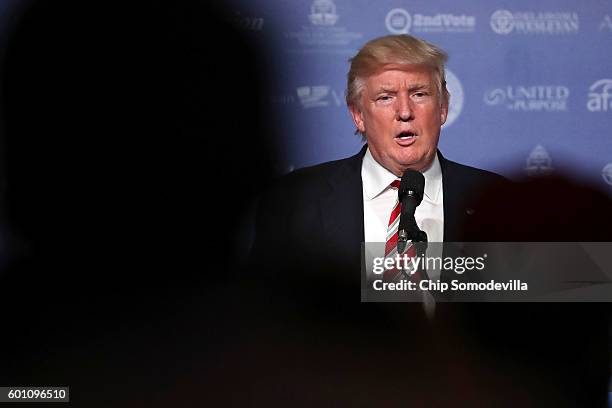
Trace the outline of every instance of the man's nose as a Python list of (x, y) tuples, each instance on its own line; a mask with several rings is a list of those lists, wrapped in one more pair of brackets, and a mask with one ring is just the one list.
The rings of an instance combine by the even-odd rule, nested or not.
[(404, 94), (400, 94), (397, 99), (398, 106), (397, 107), (397, 120), (402, 121), (408, 121), (413, 119), (413, 112), (409, 96)]

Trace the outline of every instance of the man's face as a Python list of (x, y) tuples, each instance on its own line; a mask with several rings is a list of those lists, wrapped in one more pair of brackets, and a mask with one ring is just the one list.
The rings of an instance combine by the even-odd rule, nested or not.
[(414, 65), (387, 65), (380, 71), (366, 79), (359, 103), (350, 107), (351, 114), (358, 130), (365, 134), (372, 155), (381, 165), (399, 177), (408, 169), (423, 171), (430, 166), (435, 156), (441, 128), (447, 117), (448, 107), (447, 103), (441, 104), (441, 97), (438, 93), (433, 73), (427, 68)]

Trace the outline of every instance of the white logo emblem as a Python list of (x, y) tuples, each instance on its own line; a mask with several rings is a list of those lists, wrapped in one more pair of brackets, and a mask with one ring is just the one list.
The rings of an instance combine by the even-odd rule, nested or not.
[(491, 15), (490, 22), (491, 29), (496, 33), (502, 35), (507, 35), (511, 33), (526, 34), (544, 34), (551, 35), (576, 34), (579, 29), (579, 21), (578, 14), (574, 12), (550, 12), (546, 11), (540, 12), (525, 11), (517, 12), (511, 12), (507, 10), (497, 10)]
[(303, 86), (296, 89), (296, 92), (302, 106), (305, 109), (320, 107), (328, 107), (333, 102), (333, 106), (338, 107), (345, 106), (346, 104), (340, 93), (335, 90), (331, 89), (331, 87), (326, 85), (320, 85), (316, 86)]
[(445, 124), (446, 127), (450, 126), (458, 117), (461, 113), (464, 102), (464, 95), (461, 83), (457, 77), (448, 69), (446, 69), (445, 73), (447, 84), (447, 88), (450, 94), (450, 101), (448, 115)]
[(389, 32), (396, 34), (407, 34), (412, 29), (413, 32), (431, 33), (471, 33), (475, 31), (476, 20), (476, 16), (462, 14), (458, 15), (446, 13), (440, 13), (428, 15), (418, 13), (410, 14), (404, 9), (400, 8), (395, 8), (388, 12), (385, 19), (385, 24)]
[(612, 186), (612, 163), (608, 163), (602, 170), (602, 176), (605, 182), (608, 184)]
[[(310, 55), (321, 52), (326, 55), (333, 54), (340, 54), (344, 56), (353, 53), (355, 48), (354, 44), (358, 44), (363, 36), (363, 33), (350, 31), (345, 27), (337, 24), (340, 19), (336, 11), (336, 7), (333, 0), (313, 0), (310, 6), (310, 10), (304, 10), (304, 21), (308, 20), (311, 24), (299, 24), (299, 28), (295, 31), (287, 31), (283, 33), (284, 38), (289, 39), (290, 44), (286, 51), (293, 53)], [(307, 3), (302, 6), (307, 9)], [(303, 2), (294, 2), (296, 5)]]
[(612, 31), (612, 20), (609, 15), (606, 15), (603, 20), (601, 24), (599, 26), (599, 31), (608, 30), (608, 31)]
[(409, 33), (411, 25), (412, 20), (410, 14), (404, 9), (400, 8), (396, 8), (389, 11), (386, 17), (385, 22), (387, 28), (391, 33), (398, 34), (405, 34)]
[(550, 175), (553, 171), (552, 164), (552, 160), (550, 156), (547, 152), (542, 145), (537, 145), (532, 151), (529, 155), (527, 159), (527, 164), (525, 169), (527, 176), (543, 176)]
[(519, 111), (545, 111), (549, 112), (562, 111), (566, 111), (570, 92), (569, 87), (558, 85), (533, 85), (531, 86), (509, 86), (493, 89), (485, 93), (484, 98), (484, 103), (490, 106), (504, 104), (508, 110)]
[(302, 105), (305, 109), (317, 107), (325, 107), (329, 105), (329, 102), (325, 99), (329, 93), (330, 87), (321, 85), (323, 86), (305, 86), (297, 88), (297, 94), (300, 101)]
[(339, 17), (336, 13), (336, 6), (332, 0), (315, 0), (311, 6), (311, 13), (308, 17), (313, 25), (331, 26), (336, 23)]
[(484, 97), (484, 101), (486, 104), (491, 106), (500, 104), (504, 102), (506, 98), (506, 97), (505, 93), (503, 89), (498, 88), (490, 91), (486, 93)]
[(513, 15), (510, 11), (504, 10), (498, 10), (491, 15), (490, 21), (491, 29), (498, 34), (508, 34), (513, 31), (514, 25), (514, 19)]
[(601, 79), (592, 84), (589, 91), (587, 106), (588, 110), (592, 112), (612, 111), (612, 79)]

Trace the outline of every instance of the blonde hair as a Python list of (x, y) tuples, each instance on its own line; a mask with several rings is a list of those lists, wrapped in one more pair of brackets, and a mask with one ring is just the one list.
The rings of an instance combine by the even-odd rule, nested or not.
[(365, 82), (368, 77), (374, 74), (387, 64), (412, 65), (424, 66), (432, 70), (441, 104), (448, 103), (450, 96), (446, 87), (444, 65), (448, 58), (447, 54), (443, 50), (428, 42), (409, 35), (387, 35), (367, 42), (354, 57), (349, 60), (351, 65), (347, 77), (346, 101), (349, 106), (358, 105)]

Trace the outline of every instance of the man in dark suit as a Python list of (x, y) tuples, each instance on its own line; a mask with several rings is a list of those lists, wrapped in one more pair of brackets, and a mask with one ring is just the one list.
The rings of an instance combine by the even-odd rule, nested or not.
[(425, 175), (425, 196), (415, 215), (419, 227), (427, 233), (430, 241), (461, 241), (468, 238), (462, 235), (460, 226), (471, 213), (466, 198), (470, 198), (486, 184), (503, 182), (503, 178), (492, 173), (458, 164), (444, 158), (437, 148), (441, 127), (447, 118), (449, 99), (444, 73), (445, 53), (434, 45), (408, 35), (393, 35), (376, 39), (367, 43), (351, 61), (347, 87), (347, 103), (357, 130), (368, 142), (358, 154), (349, 158), (296, 171), (284, 179), (263, 198), (259, 206), (254, 249), (257, 259), (265, 259), (265, 264), (284, 262), (278, 259), (279, 254), (290, 255), (292, 265), (302, 254), (307, 265), (317, 262), (318, 268), (351, 271), (359, 271), (361, 242), (385, 242), (393, 226), (388, 222), (397, 197), (397, 189), (391, 185), (408, 169), (417, 170)]

